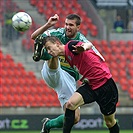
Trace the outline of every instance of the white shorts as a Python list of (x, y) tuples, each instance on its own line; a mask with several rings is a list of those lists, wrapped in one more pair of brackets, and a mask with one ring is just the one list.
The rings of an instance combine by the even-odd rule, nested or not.
[(47, 61), (45, 61), (45, 62), (42, 69), (41, 74), (42, 72), (42, 76), (45, 81), (47, 85), (55, 90), (58, 96), (58, 98), (62, 107), (62, 109), (64, 105), (76, 90), (76, 82), (74, 78), (67, 72), (62, 69), (61, 69), (59, 60), (58, 62), (58, 68), (56, 69), (50, 69), (48, 66)]

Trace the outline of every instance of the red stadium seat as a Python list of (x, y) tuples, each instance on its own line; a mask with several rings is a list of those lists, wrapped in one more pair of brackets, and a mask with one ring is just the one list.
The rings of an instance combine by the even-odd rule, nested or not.
[(31, 86), (29, 87), (30, 93), (30, 94), (34, 95), (35, 94), (39, 93), (38, 92), (37, 88), (35, 86)]
[(36, 6), (37, 2), (37, 0), (30, 0), (31, 5)]
[(131, 86), (128, 90), (130, 96), (133, 98), (132, 96), (133, 94), (133, 86)]
[(88, 25), (91, 24), (92, 24), (92, 19), (87, 17), (86, 16), (85, 20)]
[(116, 45), (117, 45), (117, 41), (115, 40), (111, 40), (110, 43), (111, 46)]
[(21, 96), (19, 94), (15, 94), (13, 95), (14, 99), (14, 105), (15, 103), (17, 107), (19, 102), (20, 103), (21, 100)]
[(11, 86), (18, 86), (20, 83), (18, 79), (14, 76), (11, 80), (11, 82), (14, 84)]
[(99, 40), (93, 40), (91, 41), (96, 47), (101, 45)]
[(126, 78), (120, 78), (119, 80), (121, 88), (123, 89), (121, 90), (127, 91), (128, 89), (128, 83), (126, 82)]
[(126, 41), (125, 40), (121, 40), (117, 42), (119, 43), (118, 44), (119, 46), (126, 45)]
[(130, 98), (133, 99), (133, 94), (130, 94)]
[(7, 59), (5, 60), (9, 62), (8, 63), (11, 61), (12, 63), (13, 59), (12, 56), (8, 54), (4, 57)]
[(108, 44), (107, 40), (101, 40), (100, 42), (102, 46), (108, 46)]
[(18, 93), (18, 91), (16, 87), (12, 86), (8, 89), (10, 90), (10, 94), (12, 94), (13, 95)]
[(32, 94), (31, 93), (30, 87), (26, 86), (23, 86), (22, 90), (23, 88), (23, 94), (30, 95), (28, 94)]
[(90, 32), (91, 36), (96, 37), (98, 35), (98, 31), (96, 30), (91, 30)]
[(35, 102), (32, 103), (32, 106), (40, 106), (41, 100), (41, 96), (36, 94), (34, 96)]
[(116, 82), (120, 81), (119, 80), (119, 73), (117, 69), (113, 69), (112, 67), (113, 70), (111, 72), (113, 77)]
[(22, 96), (20, 95), (25, 93), (23, 89), (24, 88), (20, 86), (22, 86), (20, 83), (20, 85), (15, 87), (17, 91), (16, 90), (16, 94)]
[(18, 64), (17, 62), (17, 68), (24, 70), (24, 68), (23, 64), (19, 62)]
[(128, 46), (129, 45), (132, 45), (133, 47), (133, 40), (131, 40), (127, 41)]
[(120, 69), (119, 72), (119, 76), (120, 74), (121, 78), (126, 78), (127, 76), (125, 70), (126, 69)]
[[(60, 2), (54, 2), (55, 6), (57, 9), (61, 9), (63, 5), (63, 4), (66, 5), (65, 3), (64, 2), (65, 2), (66, 1), (62, 1), (63, 3)], [(69, 4), (67, 4), (69, 6), (71, 5)], [(66, 9), (66, 6), (63, 6), (65, 7)]]

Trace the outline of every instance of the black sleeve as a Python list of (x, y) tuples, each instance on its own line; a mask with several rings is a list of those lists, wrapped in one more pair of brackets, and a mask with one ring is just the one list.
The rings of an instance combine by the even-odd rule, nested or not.
[(80, 42), (78, 41), (70, 41), (68, 44), (68, 49), (75, 55), (79, 55), (71, 50), (75, 50), (74, 49), (72, 46), (72, 45), (76, 45)]

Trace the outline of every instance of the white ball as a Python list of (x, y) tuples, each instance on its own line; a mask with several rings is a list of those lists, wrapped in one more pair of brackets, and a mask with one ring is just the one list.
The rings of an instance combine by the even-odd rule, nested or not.
[(28, 14), (25, 12), (19, 12), (15, 14), (12, 18), (12, 25), (14, 28), (15, 29), (18, 31), (23, 32), (28, 30), (32, 24), (32, 19), (29, 14)]

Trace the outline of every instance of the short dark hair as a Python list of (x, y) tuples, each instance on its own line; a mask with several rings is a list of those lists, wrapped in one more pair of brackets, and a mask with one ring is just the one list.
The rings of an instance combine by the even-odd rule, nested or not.
[(58, 38), (54, 36), (46, 36), (48, 37), (44, 37), (43, 42), (44, 46), (45, 44), (45, 43), (49, 41), (53, 43), (57, 42), (56, 41), (60, 42), (59, 38)]
[(75, 14), (70, 14), (65, 18), (71, 20), (76, 20), (76, 25), (80, 25), (81, 23), (81, 19), (79, 15)]

